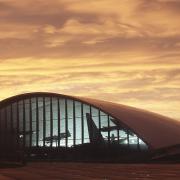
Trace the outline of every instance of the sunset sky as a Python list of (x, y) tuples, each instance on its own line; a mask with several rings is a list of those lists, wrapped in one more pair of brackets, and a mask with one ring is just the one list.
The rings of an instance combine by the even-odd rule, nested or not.
[(120, 103), (156, 112), (180, 120), (180, 0), (0, 0), (0, 100), (22, 93), (40, 91), (45, 91), (71, 95), (84, 96)]

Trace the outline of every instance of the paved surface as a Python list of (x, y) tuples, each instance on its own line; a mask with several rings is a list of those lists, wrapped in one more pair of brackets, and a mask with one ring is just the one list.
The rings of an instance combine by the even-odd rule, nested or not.
[(26, 167), (10, 168), (0, 168), (0, 180), (10, 180), (14, 179), (25, 180), (41, 180), (41, 179), (45, 180), (62, 179), (67, 180), (78, 179), (82, 180), (97, 179), (107, 180), (112, 179), (122, 180), (131, 179), (141, 179), (150, 180), (154, 179), (161, 180), (171, 180), (175, 179), (180, 180), (180, 164), (168, 164), (164, 165), (160, 164), (130, 164), (132, 165), (126, 164), (103, 164), (81, 163), (50, 163), (44, 162), (46, 163), (29, 163)]

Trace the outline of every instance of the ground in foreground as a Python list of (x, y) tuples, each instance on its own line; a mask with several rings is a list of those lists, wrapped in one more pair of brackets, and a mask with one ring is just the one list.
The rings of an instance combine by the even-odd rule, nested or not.
[(75, 163), (47, 162), (35, 162), (29, 163), (23, 167), (0, 168), (0, 180), (9, 180), (13, 179), (24, 180), (37, 180), (35, 179), (41, 180), (41, 179), (45, 180), (50, 179), (50, 180), (57, 179), (66, 179), (64, 180), (73, 179), (80, 179), (84, 180), (93, 179), (105, 179), (103, 180), (114, 179), (122, 180), (131, 179), (161, 179), (165, 180), (180, 179), (180, 164), (112, 164), (90, 163)]

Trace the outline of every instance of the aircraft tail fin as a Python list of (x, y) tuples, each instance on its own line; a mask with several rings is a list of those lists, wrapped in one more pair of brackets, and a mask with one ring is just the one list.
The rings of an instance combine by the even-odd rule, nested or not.
[(103, 143), (104, 141), (104, 140), (99, 130), (93, 120), (90, 114), (88, 113), (86, 113), (86, 115), (88, 127), (90, 142), (91, 143)]

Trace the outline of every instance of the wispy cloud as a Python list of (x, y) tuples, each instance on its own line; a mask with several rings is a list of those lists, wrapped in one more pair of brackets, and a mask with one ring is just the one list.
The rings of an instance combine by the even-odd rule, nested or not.
[(155, 0), (151, 1), (147, 0), (93, 0), (89, 1), (79, 0), (59, 0), (49, 1), (39, 0), (35, 2), (31, 0), (22, 1), (6, 0), (0, 0), (0, 83), (1, 89), (0, 98), (3, 99), (12, 95), (26, 92), (39, 91), (49, 91), (67, 94), (93, 97), (103, 99), (147, 109), (180, 119), (179, 107), (180, 71), (180, 20), (180, 2), (177, 0)]

